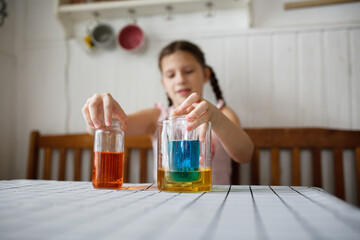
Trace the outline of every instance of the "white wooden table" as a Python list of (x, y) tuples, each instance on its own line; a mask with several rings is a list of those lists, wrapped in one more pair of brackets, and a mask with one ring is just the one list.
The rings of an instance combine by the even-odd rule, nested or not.
[(206, 193), (170, 193), (158, 191), (156, 187), (149, 184), (125, 184), (124, 190), (97, 190), (93, 188), (90, 182), (69, 182), (30, 180), (13, 180), (9, 181), (0, 181), (0, 239), (168, 239), (177, 239), (181, 240), (192, 239), (343, 239), (360, 239), (360, 210), (340, 200), (318, 188), (306, 187), (266, 186), (213, 186), (212, 192)]

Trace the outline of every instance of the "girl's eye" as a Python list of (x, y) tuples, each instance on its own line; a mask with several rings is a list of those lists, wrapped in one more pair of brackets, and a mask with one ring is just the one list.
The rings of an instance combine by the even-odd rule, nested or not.
[(194, 72), (193, 69), (189, 69), (184, 71), (186, 72), (184, 73), (189, 74)]
[(168, 73), (167, 78), (172, 78), (176, 75), (174, 74), (169, 74)]

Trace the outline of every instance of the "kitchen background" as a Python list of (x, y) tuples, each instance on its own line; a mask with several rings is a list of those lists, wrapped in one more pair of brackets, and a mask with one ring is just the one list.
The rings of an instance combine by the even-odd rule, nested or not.
[[(82, 40), (87, 25), (92, 18), (74, 25), (74, 38), (67, 39), (55, 12), (57, 1), (39, 0), (7, 0), (8, 16), (0, 30), (0, 179), (12, 179), (25, 178), (30, 131), (37, 129), (43, 134), (85, 132), (85, 125), (81, 110), (86, 100), (96, 92), (110, 92), (120, 103), (128, 114), (140, 109), (152, 107), (155, 102), (167, 103), (160, 81), (160, 75), (157, 65), (157, 54), (164, 45), (175, 39), (187, 39), (199, 44), (206, 54), (208, 62), (216, 72), (227, 103), (240, 117), (243, 127), (294, 127), (313, 126), (352, 129), (360, 129), (360, 3), (356, 2), (290, 10), (284, 10), (284, 3), (290, 0), (253, 0), (251, 15), (244, 7), (217, 10), (214, 3), (213, 17), (207, 17), (207, 8), (191, 13), (176, 13), (175, 8), (171, 20), (166, 20), (166, 14), (157, 14), (150, 16), (137, 16), (137, 24), (145, 31), (146, 43), (141, 52), (133, 53), (127, 52), (117, 46), (114, 50), (89, 52)], [(344, 164), (346, 171), (346, 197), (349, 202), (356, 203), (354, 156), (353, 152), (345, 152)], [(330, 152), (323, 151), (323, 180), (325, 191), (334, 192), (333, 180), (330, 173), (333, 166)], [(302, 185), (312, 185), (311, 173), (310, 152), (302, 151), (302, 169), (310, 169), (302, 173)], [(112, 19), (103, 19), (100, 12), (99, 21), (109, 23), (117, 34), (121, 28), (131, 22), (130, 15)], [(290, 152), (282, 151), (282, 183), (290, 182), (289, 164)], [(261, 185), (270, 183), (269, 161), (264, 161), (261, 173)], [(206, 86), (205, 97), (211, 101), (215, 100), (210, 86)], [(248, 165), (242, 167), (242, 179), (245, 184), (248, 180)], [(151, 182), (151, 167), (148, 174)], [(134, 171), (134, 182), (137, 177)]]

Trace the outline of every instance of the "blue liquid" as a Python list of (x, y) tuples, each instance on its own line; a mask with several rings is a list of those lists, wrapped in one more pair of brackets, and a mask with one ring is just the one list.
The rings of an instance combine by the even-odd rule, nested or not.
[(184, 141), (170, 141), (168, 145), (169, 154), (170, 160), (170, 165), (169, 180), (176, 182), (187, 182), (196, 181), (200, 179), (200, 174), (194, 171), (199, 171), (199, 155), (200, 145), (199, 140), (186, 140)]

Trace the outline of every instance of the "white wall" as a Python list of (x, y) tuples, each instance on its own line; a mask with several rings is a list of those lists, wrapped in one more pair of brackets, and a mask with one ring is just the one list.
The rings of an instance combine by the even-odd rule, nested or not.
[(16, 72), (15, 41), (15, 25), (16, 13), (14, 4), (8, 4), (8, 16), (5, 20), (5, 24), (0, 29), (0, 107), (1, 111), (0, 116), (0, 136), (1, 134), (0, 143), (0, 179), (8, 179), (12, 177), (11, 168), (11, 162), (14, 158), (13, 149), (13, 142), (15, 135), (13, 131), (14, 127), (13, 123), (15, 115), (14, 116), (15, 102), (15, 85), (16, 77), (15, 70)]
[[(1, 114), (1, 129), (4, 133), (1, 142), (2, 156), (0, 178), (25, 178), (29, 135), (31, 130), (37, 129), (44, 133), (81, 132), (86, 131), (80, 108), (94, 92), (111, 92), (128, 113), (147, 107), (152, 107), (154, 102), (166, 103), (157, 66), (157, 54), (164, 45), (173, 39), (184, 38), (198, 43), (204, 50), (209, 64), (215, 69), (227, 102), (238, 114), (244, 127), (289, 126), (317, 126), (356, 129), (360, 129), (360, 16), (348, 18), (338, 17), (336, 27), (332, 27), (332, 22), (323, 22), (314, 17), (320, 15), (324, 19), (330, 19), (333, 13), (320, 8), (296, 10), (302, 14), (303, 22), (294, 22), (293, 16), (280, 9), (282, 1), (272, 1), (274, 5), (269, 6), (269, 1), (254, 1), (254, 11), (262, 13), (267, 8), (266, 14), (255, 15), (255, 29), (245, 29), (243, 12), (239, 10), (216, 12), (214, 18), (206, 19), (203, 13), (177, 15), (170, 23), (165, 20), (165, 16), (139, 17), (138, 22), (147, 35), (147, 47), (142, 53), (135, 54), (127, 53), (120, 49), (89, 54), (84, 50), (81, 39), (86, 23), (77, 25), (77, 38), (65, 42), (61, 28), (53, 13), (53, 2), (44, 0), (19, 0), (9, 3), (10, 8), (16, 6), (16, 29), (6, 33), (6, 38), (0, 37), (1, 47), (4, 41), (15, 45), (15, 58), (0, 53), (1, 85), (1, 103), (6, 112)], [(352, 3), (350, 9), (347, 4), (333, 6), (342, 16), (353, 15), (353, 11), (360, 12), (360, 3)], [(128, 23), (128, 19), (119, 19), (108, 21), (117, 31)], [(325, 191), (334, 192), (330, 176), (324, 175)], [(353, 163), (346, 159), (345, 164), (350, 172), (345, 176), (353, 180)], [(210, 87), (206, 85), (204, 97), (214, 102), (214, 97)], [(353, 203), (357, 197), (351, 194), (355, 185), (351, 185), (346, 194)], [(264, 185), (268, 182), (269, 174), (263, 170), (261, 180)], [(311, 185), (311, 179), (306, 178), (302, 184)], [(330, 171), (332, 165), (327, 163), (324, 168)], [(3, 71), (8, 71), (7, 78), (3, 80)], [(285, 175), (283, 182), (287, 182), (290, 174)], [(12, 27), (9, 20), (5, 27)], [(304, 169), (310, 165), (304, 161)], [(331, 162), (332, 156), (325, 156)], [(189, 23), (185, 28), (183, 22)], [(16, 65), (16, 76), (13, 70)]]
[(268, 28), (289, 27), (317, 26), (359, 23), (359, 3), (332, 4), (314, 7), (290, 9), (286, 10), (284, 7), (284, 3), (296, 2), (300, 2), (304, 0), (254, 0), (253, 2), (254, 10), (254, 19), (253, 23), (254, 27)]

